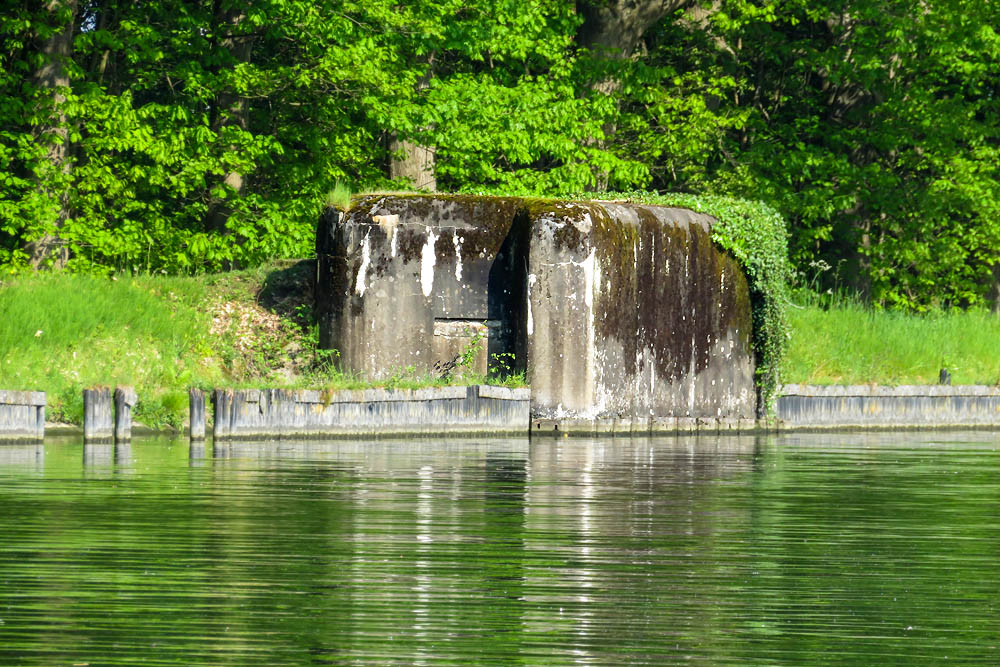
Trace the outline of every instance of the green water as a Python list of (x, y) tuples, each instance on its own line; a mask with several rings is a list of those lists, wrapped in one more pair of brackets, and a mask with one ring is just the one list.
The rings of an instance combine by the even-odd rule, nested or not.
[(397, 664), (449, 663), (616, 664), (1000, 663), (1000, 436), (993, 434), (911, 434), (821, 435), (623, 440), (499, 440), (235, 445), (192, 452), (185, 441), (138, 440), (128, 448), (87, 447), (73, 440), (0, 449), (0, 665)]

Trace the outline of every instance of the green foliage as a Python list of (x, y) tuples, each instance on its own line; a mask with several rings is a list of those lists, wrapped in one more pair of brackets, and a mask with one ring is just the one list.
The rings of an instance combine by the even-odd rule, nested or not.
[[(586, 18), (575, 2), (432, 0), (354, 2), (290, 0), (131, 3), (96, 0), (72, 5), (13, 3), (0, 16), (0, 265), (13, 273), (28, 268), (32, 242), (54, 235), (70, 250), (70, 269), (95, 273), (195, 273), (309, 254), (319, 208), (339, 181), (365, 190), (406, 187), (386, 177), (392, 138), (433, 148), (437, 185), (444, 190), (479, 190), (537, 196), (604, 188), (709, 193), (765, 202), (788, 220), (790, 257), (799, 272), (820, 259), (837, 268), (844, 283), (878, 306), (914, 310), (982, 305), (1000, 296), (1000, 111), (995, 75), (1000, 67), (1000, 4), (961, 0), (927, 0), (918, 11), (902, 0), (791, 0), (781, 3), (729, 0), (689, 7), (643, 28), (635, 51), (620, 58), (599, 58), (578, 47)], [(66, 90), (44, 89), (37, 74), (55, 61), (40, 46), (72, 23), (74, 35)], [(68, 159), (60, 164), (51, 159), (65, 132)]]
[(135, 385), (141, 400), (135, 411), (138, 421), (154, 425), (178, 424), (184, 413), (177, 408), (175, 395), (192, 385), (209, 386), (222, 381), (224, 374), (212, 356), (212, 341), (208, 336), (209, 318), (204, 309), (194, 308), (188, 299), (193, 291), (189, 279), (144, 277), (109, 279), (95, 277), (39, 274), (5, 281), (0, 287), (0, 362), (0, 387), (48, 392), (48, 419), (78, 423), (82, 417), (82, 388), (97, 385)]
[[(44, 273), (14, 276), (0, 283), (0, 387), (12, 390), (46, 390), (48, 420), (81, 424), (83, 387), (134, 385), (140, 398), (134, 414), (138, 422), (153, 427), (180, 427), (187, 413), (187, 389), (282, 387), (287, 388), (356, 389), (377, 386), (407, 388), (487, 381), (462, 375), (446, 379), (416, 372), (414, 368), (398, 369), (388, 381), (372, 383), (342, 372), (337, 368), (338, 352), (318, 349), (317, 325), (309, 301), (308, 279), (313, 265), (304, 261), (293, 265), (270, 265), (250, 270), (186, 277), (151, 275), (103, 277), (62, 273)], [(500, 385), (500, 378), (488, 380)]]
[(502, 352), (491, 355), (488, 371), (489, 383), (502, 386), (513, 387), (522, 387), (527, 386), (527, 376), (524, 370), (516, 371), (516, 357), (514, 353), (510, 352)]
[(725, 133), (712, 169), (714, 186), (725, 192), (764, 201), (782, 212), (790, 223), (792, 260), (801, 270), (819, 258), (838, 268), (850, 287), (880, 306), (914, 309), (982, 304), (988, 298), (1000, 240), (1000, 113), (996, 104), (995, 74), (1000, 64), (1000, 5), (962, 0), (931, 0), (916, 11), (910, 2), (863, 0), (796, 0), (762, 13), (757, 3), (732, 0), (706, 24), (706, 33), (729, 51), (713, 58), (736, 83), (732, 96), (719, 98), (719, 109), (745, 113), (740, 125)]
[(469, 341), (460, 354), (456, 365), (463, 375), (470, 375), (475, 373), (476, 359), (482, 351), (485, 345), (486, 336), (482, 331), (478, 330), (470, 332), (467, 327), (466, 332), (469, 337)]

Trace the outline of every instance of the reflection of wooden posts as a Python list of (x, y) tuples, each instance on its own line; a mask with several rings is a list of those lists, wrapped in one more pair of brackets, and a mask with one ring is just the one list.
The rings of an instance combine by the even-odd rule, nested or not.
[(205, 395), (202, 390), (192, 387), (189, 391), (189, 420), (190, 426), (189, 431), (191, 440), (204, 440), (206, 432)]
[(124, 442), (131, 440), (132, 412), (132, 408), (137, 402), (137, 395), (133, 387), (117, 387), (114, 393), (115, 414), (114, 417), (114, 437), (116, 441)]
[(113, 435), (112, 426), (112, 403), (111, 392), (108, 387), (97, 387), (83, 390), (84, 414), (84, 440), (91, 442), (110, 441)]

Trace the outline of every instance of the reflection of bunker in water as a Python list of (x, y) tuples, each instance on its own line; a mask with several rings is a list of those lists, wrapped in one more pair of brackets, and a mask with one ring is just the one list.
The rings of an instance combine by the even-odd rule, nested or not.
[(322, 346), (338, 349), (343, 370), (380, 380), (411, 367), (417, 372), (436, 372), (467, 351), (467, 359), (477, 371), (526, 372), (532, 391), (532, 414), (535, 418), (644, 420), (669, 417), (752, 418), (755, 413), (749, 291), (740, 265), (710, 241), (711, 217), (681, 209), (608, 202), (569, 202), (473, 196), (371, 195), (358, 199), (346, 214), (330, 209), (322, 217), (317, 242), (319, 261), (317, 301)]

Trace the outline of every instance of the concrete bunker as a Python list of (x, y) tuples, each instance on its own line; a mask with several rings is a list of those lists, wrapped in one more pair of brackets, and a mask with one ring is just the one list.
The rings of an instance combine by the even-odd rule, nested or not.
[(610, 202), (577, 202), (495, 197), (423, 195), (371, 195), (358, 199), (347, 213), (329, 209), (323, 214), (318, 232), (317, 308), (321, 346), (338, 350), (343, 369), (378, 381), (407, 369), (420, 373), (443, 373), (461, 359), (478, 372), (526, 372), (531, 388), (532, 419), (642, 421), (672, 417), (753, 419), (755, 412), (749, 290), (741, 266), (711, 243), (712, 217), (681, 209)]
[(481, 374), (499, 370), (514, 373), (526, 370), (526, 347), (528, 214), (517, 199), (469, 197), (435, 198), (408, 196), (367, 197), (346, 213), (326, 211), (318, 238), (319, 276), (317, 287), (317, 311), (320, 321), (321, 345), (339, 350), (343, 367), (371, 379), (385, 379), (407, 368), (420, 373), (450, 373), (467, 353), (470, 357), (467, 370)]

